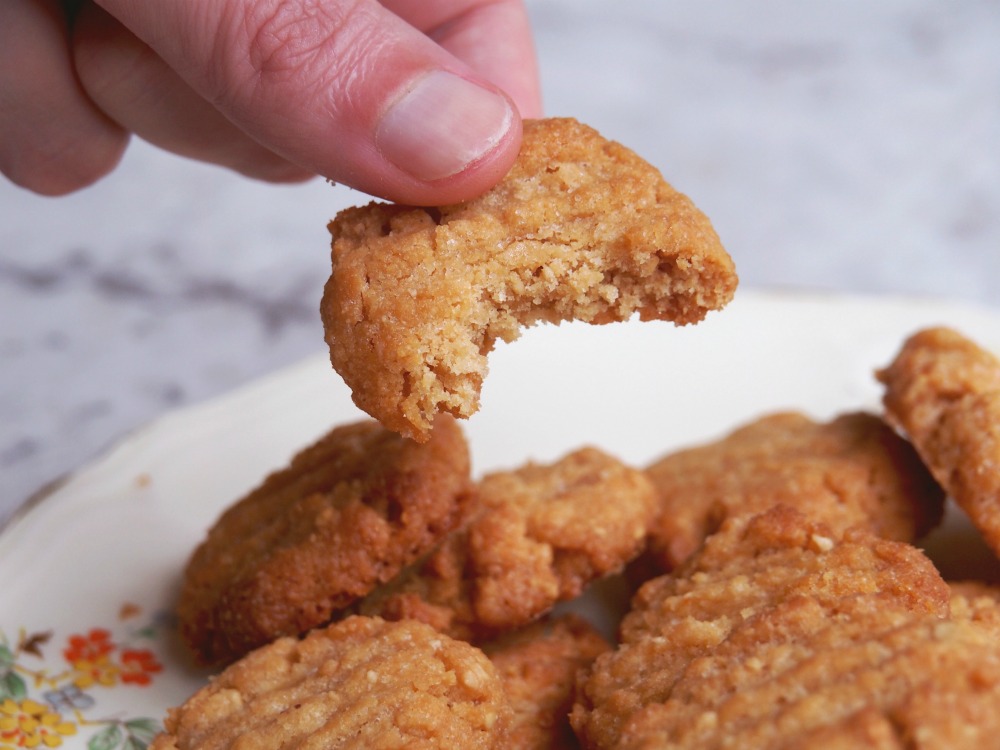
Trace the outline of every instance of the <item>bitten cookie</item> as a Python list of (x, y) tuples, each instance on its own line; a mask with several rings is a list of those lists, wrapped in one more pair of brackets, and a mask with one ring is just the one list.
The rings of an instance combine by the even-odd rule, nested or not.
[(597, 324), (625, 320), (637, 313), (642, 319), (694, 323), (728, 303), (738, 282), (733, 265), (707, 218), (687, 198), (668, 185), (656, 169), (629, 150), (570, 118), (526, 121), (521, 152), (509, 174), (487, 194), (466, 203), (432, 209), (375, 203), (342, 211), (332, 222), (332, 272), (320, 306), (333, 366), (351, 388), (355, 404), (390, 428), (420, 441), (426, 438), (435, 413), (443, 412), (466, 418), (477, 410), (489, 353), (497, 340), (514, 341), (522, 326), (575, 319)]
[(454, 636), (479, 641), (527, 623), (543, 615), (559, 601), (577, 597), (592, 580), (618, 571), (641, 551), (655, 510), (655, 491), (645, 474), (594, 448), (582, 448), (551, 464), (530, 464), (513, 471), (497, 472), (483, 478), (475, 488), (476, 506), (467, 525), (453, 534), (424, 561), (408, 570), (361, 602), (358, 611), (391, 619), (416, 618)]
[(599, 655), (610, 649), (610, 644), (586, 621), (574, 614), (540, 621), (483, 645), (483, 650), (497, 669), (513, 712), (508, 747), (518, 750), (574, 750), (579, 744), (569, 722), (569, 714), (573, 701), (577, 674), (588, 668)]
[(377, 619), (355, 617), (311, 633), (302, 640), (284, 637), (251, 653), (230, 666), (165, 719), (166, 731), (155, 739), (150, 750), (207, 750), (212, 749), (271, 750), (296, 747), (335, 750), (413, 749), (426, 750), (465, 748), (506, 750), (511, 710), (495, 668), (479, 649), (447, 637), (420, 623), (387, 623)]
[(953, 329), (935, 328), (917, 332), (907, 340), (891, 364), (876, 374), (885, 387), (883, 400), (888, 420), (906, 433), (934, 475), (955, 501), (968, 515), (993, 550), (1000, 556), (1000, 451), (1000, 360)]
[(583, 685), (571, 719), (588, 748), (784, 748), (821, 747), (892, 748), (978, 748), (994, 743), (1000, 724), (1000, 652), (994, 623), (950, 610), (951, 591), (928, 560), (914, 547), (853, 529), (841, 540), (792, 509), (779, 505), (758, 517), (732, 519), (676, 572), (645, 584), (623, 622), (620, 648), (599, 657)]
[(187, 564), (177, 610), (181, 633), (199, 660), (208, 664), (230, 661), (280, 636), (297, 635), (329, 621), (331, 614), (361, 597), (438, 544), (443, 537), (461, 522), (469, 489), (469, 455), (464, 436), (452, 417), (439, 418), (428, 442), (418, 445), (369, 420), (337, 428), (293, 458), (288, 467), (269, 476), (258, 488), (226, 510)]
[(939, 522), (943, 507), (943, 492), (925, 468), (913, 448), (878, 417), (864, 413), (845, 414), (822, 424), (794, 411), (770, 414), (742, 427), (721, 440), (668, 455), (646, 468), (660, 495), (660, 513), (650, 532), (650, 554), (662, 573), (680, 565), (726, 518), (738, 514), (756, 515), (779, 503), (795, 507), (814, 520), (821, 520), (838, 533), (856, 525), (864, 525), (882, 537), (912, 542)]

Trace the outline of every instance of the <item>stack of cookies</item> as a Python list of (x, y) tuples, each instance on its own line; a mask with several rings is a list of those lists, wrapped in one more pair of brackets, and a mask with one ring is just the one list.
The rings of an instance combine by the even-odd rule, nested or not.
[[(474, 413), (494, 341), (515, 339), (522, 326), (573, 319), (603, 324), (632, 316), (693, 324), (731, 299), (737, 277), (708, 220), (636, 155), (570, 119), (527, 123), (522, 157), (500, 186), (468, 204), (430, 209), (375, 204), (345, 211), (333, 221), (333, 271), (322, 306), (333, 363), (373, 420), (338, 426), (226, 510), (190, 558), (177, 608), (181, 633), (194, 659), (220, 672), (184, 705), (169, 712), (158, 750), (314, 748), (980, 748), (1000, 737), (1000, 592), (983, 582), (948, 582), (915, 543), (940, 521), (946, 495), (955, 498), (1000, 555), (1000, 361), (954, 331), (937, 329), (916, 333), (877, 377), (885, 386), (885, 414), (850, 412), (823, 423), (793, 412), (766, 415), (715, 442), (668, 454), (646, 467), (634, 467), (594, 446), (582, 446), (547, 464), (531, 463), (476, 478), (459, 418)], [(630, 601), (608, 629), (573, 612), (572, 604), (602, 584)]]

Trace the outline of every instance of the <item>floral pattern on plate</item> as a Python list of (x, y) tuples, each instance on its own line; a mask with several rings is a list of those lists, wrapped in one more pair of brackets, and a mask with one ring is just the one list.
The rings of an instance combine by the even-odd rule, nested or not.
[(33, 632), (21, 629), (14, 639), (0, 629), (0, 748), (60, 747), (67, 738), (86, 735), (88, 750), (144, 750), (161, 730), (160, 721), (147, 717), (109, 717), (102, 714), (102, 708), (115, 704), (114, 691), (143, 689), (151, 685), (164, 668), (155, 648), (170, 623), (166, 615), (158, 613), (145, 620), (140, 620), (141, 610), (136, 605), (126, 604), (120, 609), (117, 629), (95, 627), (61, 635), (52, 630)]

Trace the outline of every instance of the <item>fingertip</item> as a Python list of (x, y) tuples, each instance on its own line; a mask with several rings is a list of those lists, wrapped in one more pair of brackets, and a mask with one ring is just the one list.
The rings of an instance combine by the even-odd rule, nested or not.
[(4, 2), (0, 11), (0, 84), (4, 106), (0, 107), (0, 171), (17, 185), (43, 195), (58, 196), (86, 187), (104, 176), (118, 164), (129, 139), (124, 130), (98, 110), (81, 89), (73, 71), (64, 18), (51, 3)]
[(476, 198), (492, 189), (507, 175), (518, 156), (522, 137), (522, 122), (520, 117), (515, 115), (509, 131), (497, 144), (495, 148), (480, 159), (470, 164), (464, 171), (450, 179), (430, 186), (432, 193), (424, 201), (424, 205), (445, 205), (463, 202)]
[(86, 188), (108, 175), (118, 166), (127, 147), (128, 137), (125, 133), (111, 135), (105, 131), (99, 139), (86, 138), (84, 144), (76, 140), (59, 138), (60, 133), (48, 142), (5, 162), (0, 170), (16, 185), (45, 197), (60, 197)]
[(398, 184), (383, 190), (383, 197), (417, 205), (438, 205), (468, 200), (488, 190), (508, 172), (518, 153), (522, 131), (521, 119), (516, 107), (506, 94), (491, 86), (439, 69), (424, 73), (392, 99), (375, 127), (375, 144), (378, 154), (400, 178)]
[(84, 102), (82, 96), (73, 91), (73, 95), (60, 98), (37, 97), (35, 102), (46, 105), (46, 112), (32, 111), (33, 107), (22, 108), (26, 113), (23, 120), (5, 119), (0, 127), (5, 141), (8, 137), (13, 148), (0, 148), (0, 171), (14, 184), (41, 195), (53, 197), (65, 195), (90, 186), (114, 170), (121, 161), (129, 140), (128, 133)]
[(392, 99), (375, 128), (375, 145), (381, 155), (398, 168), (422, 182), (434, 182), (459, 174), (494, 150), (510, 130), (515, 111), (509, 100), (499, 92), (444, 70), (432, 70), (420, 76)]

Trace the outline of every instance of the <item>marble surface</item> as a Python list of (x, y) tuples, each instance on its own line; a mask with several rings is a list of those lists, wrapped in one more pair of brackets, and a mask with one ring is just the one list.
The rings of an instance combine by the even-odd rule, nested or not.
[[(793, 0), (700, 2), (652, 0), (527, 0), (534, 20), (548, 114), (575, 116), (644, 155), (709, 214), (737, 263), (744, 287), (789, 287), (864, 294), (929, 295), (1000, 309), (1000, 8), (995, 0), (804, 3)], [(159, 152), (137, 141), (115, 173), (88, 190), (60, 199), (44, 199), (0, 182), (0, 522), (33, 493), (170, 409), (209, 398), (324, 348), (316, 306), (328, 269), (326, 221), (339, 209), (366, 197), (318, 181), (295, 187), (273, 187)]]

